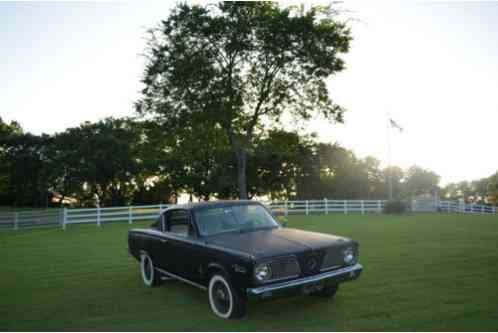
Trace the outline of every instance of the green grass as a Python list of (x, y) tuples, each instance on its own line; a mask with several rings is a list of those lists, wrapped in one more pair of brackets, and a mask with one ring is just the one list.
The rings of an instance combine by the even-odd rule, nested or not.
[(171, 330), (311, 330), (367, 330), (371, 331), (390, 330), (471, 330), (484, 331), (498, 329), (498, 216), (471, 215), (420, 214), (399, 216), (363, 215), (294, 216), (289, 219), (289, 226), (304, 229), (348, 236), (360, 241), (360, 260), (365, 269), (359, 280), (342, 285), (335, 299), (331, 300), (305, 296), (269, 301), (254, 301), (250, 303), (248, 318), (238, 321), (227, 321), (216, 318), (211, 312), (205, 292), (179, 282), (169, 281), (160, 287), (151, 289), (143, 286), (138, 273), (138, 264), (126, 253), (126, 236), (129, 225), (118, 223), (101, 226), (69, 226), (67, 230), (49, 229), (0, 233), (0, 330), (123, 330), (127, 331), (154, 330), (158, 331)]

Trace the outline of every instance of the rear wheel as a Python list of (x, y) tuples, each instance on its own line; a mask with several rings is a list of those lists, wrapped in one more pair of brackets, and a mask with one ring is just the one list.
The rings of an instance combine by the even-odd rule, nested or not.
[(209, 283), (208, 292), (210, 305), (213, 312), (219, 317), (226, 319), (234, 319), (244, 317), (247, 311), (247, 301), (240, 292), (233, 288), (228, 278), (224, 274), (216, 273), (211, 276)]
[(339, 287), (339, 285), (327, 285), (322, 289), (313, 293), (313, 295), (321, 296), (324, 297), (333, 298), (337, 292)]
[(140, 257), (140, 268), (141, 274), (143, 281), (146, 286), (151, 287), (161, 284), (162, 280), (160, 273), (155, 269), (153, 262), (149, 255), (143, 252)]

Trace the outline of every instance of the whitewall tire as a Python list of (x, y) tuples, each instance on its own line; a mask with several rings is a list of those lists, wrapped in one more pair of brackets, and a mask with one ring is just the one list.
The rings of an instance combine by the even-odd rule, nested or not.
[(222, 273), (217, 273), (212, 275), (209, 281), (208, 292), (210, 306), (214, 314), (223, 319), (234, 319), (243, 317), (246, 313), (246, 300), (239, 292), (235, 290), (228, 279)]
[(149, 287), (152, 287), (160, 284), (162, 281), (160, 274), (155, 268), (152, 260), (148, 254), (142, 253), (140, 256), (140, 268), (142, 279), (145, 285)]

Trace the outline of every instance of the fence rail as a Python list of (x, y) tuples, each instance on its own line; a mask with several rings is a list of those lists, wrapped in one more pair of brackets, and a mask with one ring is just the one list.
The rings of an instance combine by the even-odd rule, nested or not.
[(64, 209), (64, 217), (62, 227), (64, 228), (68, 225), (72, 224), (91, 223), (95, 223), (99, 226), (107, 222), (122, 221), (126, 221), (131, 224), (134, 221), (152, 220), (158, 217), (159, 213), (168, 207), (168, 205), (160, 204), (156, 205), (129, 206), (119, 207), (96, 208), (82, 209)]
[(284, 201), (278, 201), (268, 202), (267, 205), (273, 210), (277, 210), (282, 211), (286, 214), (303, 214), (307, 215), (315, 213), (326, 213), (324, 214), (339, 212), (346, 214), (354, 212), (361, 213), (381, 213), (386, 200), (334, 200), (324, 199), (322, 200), (306, 200)]
[[(153, 220), (157, 218), (160, 212), (170, 206), (163, 204), (153, 205), (129, 206), (120, 207), (61, 209), (0, 213), (0, 230), (6, 230), (45, 227), (60, 227), (64, 229), (73, 224), (96, 224), (100, 226), (106, 223), (118, 221), (131, 223), (138, 221)], [(264, 203), (273, 211), (277, 211), (286, 215), (299, 214), (309, 215), (318, 214), (341, 213), (345, 214), (354, 213), (382, 213), (386, 200), (337, 200), (323, 199), (318, 200), (273, 201)], [(485, 205), (466, 204), (452, 201), (436, 201), (433, 206), (434, 211), (471, 214), (497, 214), (497, 207)], [(421, 208), (417, 210), (418, 205), (411, 205), (412, 211), (428, 211)]]
[(27, 228), (50, 227), (54, 227), (62, 225), (63, 222), (62, 209), (51, 209), (49, 210), (38, 210), (18, 212), (0, 213), (0, 230), (9, 229), (23, 229)]
[(438, 207), (440, 211), (445, 212), (468, 213), (474, 213), (493, 214), (497, 214), (497, 207), (495, 206), (484, 205), (470, 204), (466, 204), (458, 202), (446, 201), (440, 201)]

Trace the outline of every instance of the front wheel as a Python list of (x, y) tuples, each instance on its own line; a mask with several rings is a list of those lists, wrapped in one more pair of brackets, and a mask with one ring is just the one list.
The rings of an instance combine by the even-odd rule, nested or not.
[(236, 319), (245, 316), (247, 309), (246, 299), (241, 295), (239, 291), (235, 290), (231, 284), (228, 278), (221, 274), (215, 273), (217, 274), (212, 275), (209, 282), (208, 292), (210, 305), (213, 312), (219, 317), (226, 319)]
[(160, 274), (155, 268), (152, 260), (148, 254), (144, 253), (140, 257), (140, 268), (141, 274), (143, 281), (146, 286), (151, 287), (159, 285), (163, 282)]

